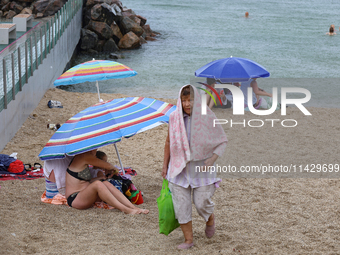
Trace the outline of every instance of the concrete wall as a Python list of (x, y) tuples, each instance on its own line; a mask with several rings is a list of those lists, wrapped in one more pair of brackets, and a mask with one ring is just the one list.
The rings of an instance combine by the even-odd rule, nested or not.
[(13, 137), (39, 103), (48, 89), (54, 87), (53, 83), (63, 72), (66, 65), (70, 60), (79, 41), (82, 21), (82, 9), (81, 7), (55, 46), (48, 55), (38, 67), (38, 69), (34, 71), (33, 75), (28, 79), (28, 83), (24, 85), (22, 91), (16, 94), (15, 99), (8, 104), (7, 109), (2, 110), (0, 113), (0, 151), (3, 150), (6, 145)]

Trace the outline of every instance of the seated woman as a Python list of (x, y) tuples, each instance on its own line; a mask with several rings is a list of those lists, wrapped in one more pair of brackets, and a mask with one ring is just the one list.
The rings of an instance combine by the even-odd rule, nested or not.
[(221, 107), (229, 108), (231, 107), (231, 103), (228, 100), (222, 88), (215, 88), (216, 80), (211, 78), (207, 78), (207, 84), (214, 88), (219, 95), (220, 99), (221, 99), (222, 105), (221, 104), (217, 96), (210, 88), (206, 87), (206, 88), (211, 94), (214, 98), (214, 99), (208, 94), (206, 92), (206, 97), (207, 105), (211, 110), (214, 106), (216, 101), (216, 106)]
[(116, 170), (118, 174), (118, 170), (111, 164), (96, 157), (96, 149), (75, 156), (67, 169), (66, 180), (66, 187), (65, 196), (66, 196), (68, 205), (77, 209), (86, 209), (91, 207), (93, 203), (99, 201), (97, 200), (103, 201), (121, 211), (128, 214), (138, 214), (142, 213), (147, 214), (149, 210), (136, 208), (119, 190), (106, 180), (106, 176), (102, 177), (101, 180), (95, 180), (94, 182), (90, 182), (91, 178), (90, 170), (88, 165), (93, 165), (112, 172), (111, 177)]

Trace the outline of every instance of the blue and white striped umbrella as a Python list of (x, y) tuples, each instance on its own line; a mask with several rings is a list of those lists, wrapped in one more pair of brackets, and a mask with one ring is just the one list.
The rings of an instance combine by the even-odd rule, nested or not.
[(154, 99), (141, 97), (129, 97), (111, 100), (94, 105), (80, 112), (68, 120), (58, 129), (45, 146), (39, 155), (40, 160), (48, 160), (52, 159), (63, 158), (67, 155), (72, 156), (110, 144), (118, 142), (124, 137), (126, 138), (168, 122), (170, 113), (174, 111), (177, 106)]

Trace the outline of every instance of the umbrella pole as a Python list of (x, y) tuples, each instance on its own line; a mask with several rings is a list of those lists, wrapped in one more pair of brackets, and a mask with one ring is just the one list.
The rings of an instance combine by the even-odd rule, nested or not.
[(99, 88), (98, 81), (96, 81), (96, 85), (98, 94), (99, 102), (101, 102), (100, 93), (99, 92)]
[(125, 171), (123, 166), (121, 160), (118, 150), (116, 143), (114, 144), (115, 148), (118, 158), (121, 168), (123, 172), (124, 175), (125, 173)]

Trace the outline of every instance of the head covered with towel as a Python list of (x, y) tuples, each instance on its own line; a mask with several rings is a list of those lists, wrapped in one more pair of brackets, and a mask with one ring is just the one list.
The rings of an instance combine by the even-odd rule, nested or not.
[[(171, 155), (169, 167), (169, 174), (172, 178), (178, 175), (185, 167), (189, 161), (200, 161), (212, 157), (213, 153), (214, 153), (221, 157), (227, 145), (227, 138), (223, 128), (219, 125), (214, 126), (215, 115), (208, 107), (206, 116), (201, 114), (201, 97), (196, 88), (190, 84), (182, 87), (179, 93), (176, 110), (170, 115), (169, 126), (170, 148), (170, 153)], [(183, 114), (189, 114), (191, 123), (189, 133), (185, 128)], [(181, 100), (190, 94), (190, 112), (188, 112), (187, 103)]]

